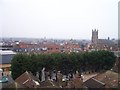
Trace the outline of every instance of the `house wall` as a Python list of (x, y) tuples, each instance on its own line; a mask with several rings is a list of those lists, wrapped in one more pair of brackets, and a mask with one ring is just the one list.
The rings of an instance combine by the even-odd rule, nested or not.
[(11, 67), (11, 64), (0, 64), (0, 68), (4, 69), (3, 70), (3, 74), (6, 75), (10, 75), (11, 70), (10, 72)]

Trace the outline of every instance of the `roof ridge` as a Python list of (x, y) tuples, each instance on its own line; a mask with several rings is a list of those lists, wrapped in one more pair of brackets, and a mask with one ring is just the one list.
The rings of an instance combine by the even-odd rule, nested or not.
[(106, 84), (94, 78), (91, 78), (94, 80), (104, 85)]

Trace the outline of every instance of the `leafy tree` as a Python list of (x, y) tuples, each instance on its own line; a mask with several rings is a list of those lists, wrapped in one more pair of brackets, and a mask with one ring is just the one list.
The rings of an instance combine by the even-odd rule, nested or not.
[(42, 68), (45, 67), (47, 71), (51, 73), (53, 70), (57, 71), (61, 71), (63, 74), (68, 75), (68, 73), (75, 73), (77, 71), (81, 72), (92, 71), (92, 72), (96, 71), (107, 70), (111, 69), (113, 65), (115, 62), (116, 57), (115, 57), (114, 53), (107, 51), (94, 51), (92, 52), (73, 53), (69, 53), (71, 54), (63, 53), (46, 54), (19, 54), (15, 55), (13, 59), (12, 60), (11, 65), (12, 75), (13, 79), (15, 79), (27, 70), (32, 72), (35, 76), (37, 71), (38, 72), (41, 73)]
[(15, 79), (27, 70), (29, 71), (31, 67), (30, 66), (30, 60), (29, 62), (30, 58), (28, 55), (24, 54), (18, 54), (16, 55), (15, 55), (11, 62), (12, 67), (11, 65), (12, 76), (14, 80)]

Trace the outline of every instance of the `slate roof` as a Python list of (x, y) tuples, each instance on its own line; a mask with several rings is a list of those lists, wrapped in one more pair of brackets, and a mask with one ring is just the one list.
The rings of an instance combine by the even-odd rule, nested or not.
[(12, 59), (16, 53), (11, 50), (0, 50), (0, 64), (10, 64)]
[(107, 45), (110, 46), (114, 46), (115, 44), (113, 41), (105, 39), (98, 39), (98, 43), (101, 44)]
[(105, 83), (103, 83), (93, 78), (90, 78), (90, 79), (85, 82), (84, 81), (84, 86), (88, 88), (103, 88), (105, 85)]
[(13, 54), (4, 54), (6, 55), (1, 55), (1, 59), (3, 60), (0, 60), (0, 64), (10, 64), (12, 59), (14, 56)]

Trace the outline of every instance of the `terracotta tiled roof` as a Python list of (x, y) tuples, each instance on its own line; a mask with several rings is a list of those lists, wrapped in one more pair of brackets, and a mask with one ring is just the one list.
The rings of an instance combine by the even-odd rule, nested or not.
[(94, 77), (95, 79), (102, 82), (106, 84), (105, 87), (110, 88), (114, 88), (118, 87), (118, 73), (112, 71), (108, 71), (103, 73), (97, 75), (97, 76)]
[(26, 71), (25, 73), (24, 73), (15, 80), (18, 84), (23, 85), (26, 87), (30, 88), (39, 87), (40, 87), (40, 84), (39, 79), (37, 79), (34, 75), (33, 77), (32, 73)]

